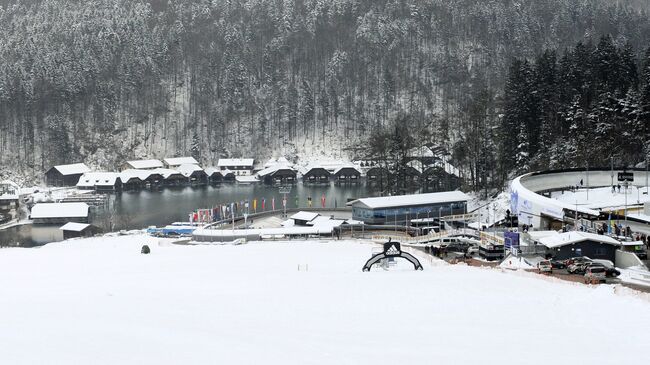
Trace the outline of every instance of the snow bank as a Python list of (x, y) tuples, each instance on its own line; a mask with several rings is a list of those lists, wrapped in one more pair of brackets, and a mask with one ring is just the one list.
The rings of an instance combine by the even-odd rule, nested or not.
[[(552, 358), (563, 363), (614, 364), (636, 361), (648, 351), (644, 340), (650, 321), (650, 303), (607, 286), (589, 286), (539, 279), (540, 275), (455, 265), (432, 266), (424, 259), (425, 271), (415, 271), (402, 259), (392, 271), (377, 269), (365, 274), (360, 270), (376, 245), (342, 241), (256, 243), (238, 246), (172, 246), (168, 240), (141, 235), (84, 239), (51, 244), (35, 249), (7, 248), (0, 254), (0, 324), (0, 349), (3, 364), (179, 364), (227, 363), (234, 364), (389, 364), (407, 363), (478, 364), (548, 364), (549, 356), (531, 356), (531, 347), (540, 344), (552, 349)], [(142, 243), (151, 246), (151, 255), (139, 254)], [(602, 347), (603, 331), (626, 336), (607, 336), (607, 345)]]

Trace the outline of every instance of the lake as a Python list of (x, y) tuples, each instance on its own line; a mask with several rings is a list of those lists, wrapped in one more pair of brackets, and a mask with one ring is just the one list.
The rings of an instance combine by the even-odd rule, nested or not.
[[(271, 199), (275, 197), (276, 209), (282, 208), (282, 196), (278, 188), (262, 184), (245, 185), (231, 184), (222, 185), (194, 186), (164, 188), (151, 190), (129, 191), (110, 195), (110, 200), (107, 208), (92, 208), (91, 223), (108, 231), (112, 225), (114, 231), (145, 228), (152, 225), (161, 226), (177, 221), (188, 221), (188, 213), (199, 208), (209, 208), (222, 204), (227, 204), (249, 199), (252, 212), (252, 199), (258, 199), (258, 211), (261, 211), (261, 199), (266, 198), (266, 210), (271, 210)], [(337, 185), (333, 183), (326, 185), (312, 185), (299, 183), (292, 186), (291, 192), (287, 194), (288, 208), (296, 207), (296, 197), (300, 207), (307, 207), (307, 197), (311, 197), (314, 207), (321, 207), (321, 196), (325, 194), (327, 207), (342, 207), (350, 199), (379, 195), (379, 192), (364, 184)], [(59, 229), (60, 225), (53, 226), (33, 225), (22, 225), (0, 231), (0, 247), (18, 244), (23, 247), (31, 247), (62, 240), (63, 236)]]

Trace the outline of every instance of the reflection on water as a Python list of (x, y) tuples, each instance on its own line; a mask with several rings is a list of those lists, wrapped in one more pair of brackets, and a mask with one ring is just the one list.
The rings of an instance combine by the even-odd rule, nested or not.
[[(93, 210), (92, 223), (106, 230), (139, 229), (153, 225), (160, 226), (176, 221), (187, 221), (189, 212), (199, 208), (210, 208), (221, 204), (256, 199), (266, 198), (266, 210), (271, 210), (271, 199), (275, 198), (277, 210), (282, 206), (282, 196), (278, 188), (260, 184), (250, 185), (225, 184), (214, 186), (180, 187), (127, 192), (111, 195), (109, 208)], [(296, 199), (299, 207), (307, 207), (307, 198), (311, 196), (314, 207), (321, 207), (321, 195), (325, 195), (327, 207), (342, 207), (350, 199), (378, 195), (364, 184), (342, 185), (309, 185), (297, 184), (292, 187), (291, 192), (287, 194), (288, 208), (296, 207)], [(17, 242), (26, 247), (62, 240), (62, 233), (57, 226), (38, 226), (24, 225), (0, 231), (0, 245), (4, 246), (13, 245)], [(258, 202), (258, 211), (261, 211), (261, 202)]]

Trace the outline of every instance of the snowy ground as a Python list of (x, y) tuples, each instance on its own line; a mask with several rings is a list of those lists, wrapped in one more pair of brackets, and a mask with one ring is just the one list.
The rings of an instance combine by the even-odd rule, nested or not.
[(551, 193), (551, 197), (560, 201), (570, 204), (577, 204), (591, 209), (618, 207), (624, 207), (626, 202), (626, 194), (627, 196), (627, 205), (640, 204), (650, 201), (650, 197), (646, 192), (646, 187), (637, 188), (631, 185), (627, 190), (627, 195), (623, 186), (620, 191), (612, 192), (611, 187), (591, 189), (581, 189), (574, 192), (568, 191)]
[[(435, 364), (602, 364), (645, 363), (650, 357), (646, 339), (650, 321), (650, 297), (621, 287), (589, 286), (563, 282), (533, 274), (496, 269), (483, 269), (424, 260), (425, 271), (417, 272), (403, 262), (395, 271), (374, 270), (363, 274), (361, 268), (375, 246), (350, 241), (330, 242), (323, 241), (213, 246), (179, 246), (143, 236), (86, 239), (52, 244), (36, 249), (0, 249), (0, 359), (4, 364), (216, 364)], [(152, 255), (138, 254), (143, 243), (151, 245)]]

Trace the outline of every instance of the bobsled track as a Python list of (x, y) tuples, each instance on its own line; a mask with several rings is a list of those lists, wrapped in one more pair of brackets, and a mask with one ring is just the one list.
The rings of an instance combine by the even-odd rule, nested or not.
[(567, 218), (571, 219), (577, 215), (594, 220), (601, 216), (601, 211), (566, 203), (546, 196), (552, 192), (579, 188), (591, 188), (608, 187), (619, 184), (618, 173), (627, 172), (633, 174), (633, 180), (628, 185), (639, 187), (646, 186), (648, 179), (648, 173), (645, 169), (603, 168), (575, 168), (573, 169), (551, 170), (524, 174), (514, 179), (510, 184), (511, 200), (511, 210), (513, 214), (518, 216), (520, 224), (531, 224), (537, 229), (548, 229), (549, 221), (563, 221)]

